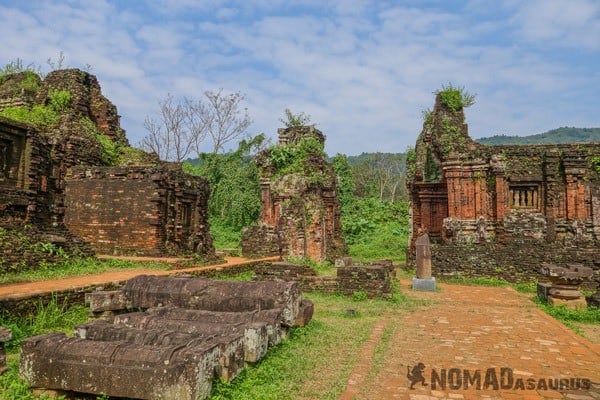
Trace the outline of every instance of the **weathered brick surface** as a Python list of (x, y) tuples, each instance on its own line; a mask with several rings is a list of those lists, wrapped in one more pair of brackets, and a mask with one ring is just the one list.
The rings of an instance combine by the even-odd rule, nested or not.
[(347, 295), (351, 295), (357, 292), (365, 292), (369, 298), (380, 296), (389, 296), (392, 292), (391, 277), (395, 275), (393, 265), (386, 261), (380, 261), (368, 266), (359, 266), (353, 265), (337, 267), (335, 277), (325, 276), (319, 276), (310, 268), (295, 264), (280, 262), (262, 265), (255, 269), (256, 279), (264, 280), (298, 281), (303, 291), (318, 291), (326, 293), (335, 293)]
[(131, 254), (148, 256), (173, 255), (185, 253), (196, 253), (204, 255), (215, 255), (208, 223), (208, 199), (210, 191), (207, 182), (204, 178), (191, 176), (182, 172), (180, 166), (165, 164), (157, 166), (121, 167), (79, 167), (70, 169), (66, 176), (66, 208), (65, 221), (71, 230), (92, 244), (96, 252), (104, 254)]
[(418, 229), (425, 228), (434, 242), (438, 244), (433, 253), (434, 273), (459, 273), (478, 276), (501, 276), (510, 280), (534, 279), (540, 262), (549, 261), (587, 263), (588, 266), (598, 268), (594, 260), (600, 259), (600, 177), (592, 167), (594, 157), (600, 156), (600, 144), (577, 144), (510, 146), (485, 146), (474, 142), (469, 136), (462, 109), (453, 112), (442, 103), (438, 95), (434, 109), (417, 141), (415, 161), (409, 167), (408, 185), (411, 192), (412, 214), (411, 228), (412, 232), (408, 255), (409, 262), (414, 262), (414, 243)]
[[(7, 255), (0, 261), (0, 268), (33, 268), (41, 261), (53, 261), (52, 253), (39, 251), (35, 255), (13, 243), (21, 233), (42, 244), (58, 246), (65, 252), (90, 255), (95, 251), (113, 254), (168, 255), (190, 252), (211, 256), (214, 252), (207, 222), (208, 187), (206, 181), (183, 173), (180, 164), (160, 164), (155, 156), (148, 154), (124, 161), (128, 165), (138, 163), (146, 167), (106, 168), (115, 163), (113, 151), (104, 142), (112, 142), (116, 147), (127, 148), (129, 144), (119, 122), (117, 108), (105, 97), (95, 76), (77, 69), (51, 71), (42, 81), (35, 75), (36, 85), (30, 83), (32, 73), (23, 73), (6, 76), (0, 80), (0, 107), (48, 105), (57, 91), (67, 91), (71, 100), (60, 110), (58, 123), (36, 128), (0, 117), (0, 227), (8, 229), (13, 241), (5, 240), (0, 252)], [(28, 232), (23, 232), (22, 226), (30, 227)]]

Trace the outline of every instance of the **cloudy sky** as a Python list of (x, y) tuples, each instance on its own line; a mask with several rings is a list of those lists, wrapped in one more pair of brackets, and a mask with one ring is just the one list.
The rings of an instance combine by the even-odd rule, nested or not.
[(421, 111), (433, 107), (433, 92), (450, 83), (476, 94), (476, 104), (466, 111), (472, 138), (497, 134), (528, 135), (563, 126), (600, 127), (600, 0), (508, 0), (502, 1), (402, 0), (102, 0), (86, 1), (0, 0), (0, 66), (18, 58), (48, 70), (47, 59), (57, 60), (63, 51), (65, 66), (83, 68), (89, 65), (99, 80), (105, 95), (117, 106), (130, 142), (136, 145), (144, 135), (143, 119), (158, 112), (158, 102), (169, 94), (199, 99), (207, 89), (246, 93), (245, 105), (254, 121), (248, 134), (264, 133), (274, 138), (285, 108), (307, 113), (327, 137), (327, 153), (400, 152), (413, 145), (422, 126)]

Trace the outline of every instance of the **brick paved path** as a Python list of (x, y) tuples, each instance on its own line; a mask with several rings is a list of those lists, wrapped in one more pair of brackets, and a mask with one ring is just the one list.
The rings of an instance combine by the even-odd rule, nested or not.
[[(339, 400), (353, 399), (469, 399), (492, 398), (521, 399), (600, 399), (600, 345), (589, 342), (539, 310), (530, 300), (531, 294), (521, 294), (510, 288), (440, 285), (441, 291), (435, 293), (411, 292), (408, 281), (402, 281), (402, 290), (411, 297), (431, 299), (434, 303), (398, 320), (382, 318), (360, 354), (367, 355), (351, 374), (346, 391)], [(426, 366), (424, 375), (428, 387), (417, 383), (412, 391), (407, 376), (407, 367), (411, 368), (420, 362)], [(574, 378), (573, 384), (587, 385), (586, 378), (592, 382), (587, 389), (564, 391), (554, 390), (555, 379)], [(381, 361), (373, 362), (378, 344), (385, 351)], [(475, 378), (480, 371), (480, 390), (476, 389), (477, 379), (472, 384), (465, 377)], [(432, 370), (445, 382), (445, 388), (438, 380), (432, 385)], [(494, 376), (498, 379), (498, 390), (494, 390)], [(509, 368), (505, 372), (502, 380), (502, 368)], [(501, 388), (501, 383), (512, 388)], [(512, 384), (508, 381), (512, 371)], [(442, 379), (445, 369), (446, 381)], [(532, 384), (535, 389), (527, 390)]]

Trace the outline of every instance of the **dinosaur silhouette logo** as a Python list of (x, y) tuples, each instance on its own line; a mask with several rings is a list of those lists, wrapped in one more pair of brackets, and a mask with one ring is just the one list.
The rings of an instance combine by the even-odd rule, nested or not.
[(422, 386), (428, 386), (428, 385), (423, 374), (426, 367), (421, 361), (410, 370), (410, 366), (407, 366), (407, 378), (411, 381), (410, 389), (414, 389), (414, 384), (420, 382)]

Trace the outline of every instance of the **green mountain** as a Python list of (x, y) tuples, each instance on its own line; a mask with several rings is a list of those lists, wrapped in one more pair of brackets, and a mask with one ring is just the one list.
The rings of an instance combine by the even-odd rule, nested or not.
[(600, 142), (600, 128), (586, 128), (563, 127), (551, 130), (544, 133), (527, 136), (518, 136), (496, 135), (495, 136), (476, 139), (477, 142), (487, 145), (538, 144), (580, 143), (589, 142)]

